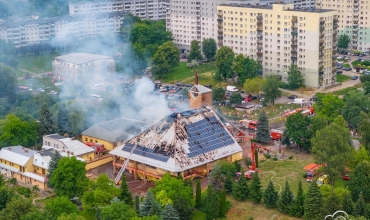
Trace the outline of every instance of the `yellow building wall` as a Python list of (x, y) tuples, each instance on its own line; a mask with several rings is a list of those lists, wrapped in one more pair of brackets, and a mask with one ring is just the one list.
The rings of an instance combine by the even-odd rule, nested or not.
[(232, 157), (231, 162), (238, 161), (242, 159), (242, 152), (240, 152), (233, 154), (231, 157), (231, 159)]
[(34, 172), (34, 168), (35, 170), (33, 163), (33, 157), (26, 163), (25, 167), (25, 171), (28, 172)]
[(113, 158), (111, 157), (106, 157), (108, 158), (103, 158), (100, 160), (98, 160), (86, 163), (85, 169), (88, 170), (101, 166), (105, 164), (113, 161)]
[(91, 160), (95, 159), (95, 152), (93, 152), (86, 154), (77, 156), (79, 157), (86, 160), (86, 161), (90, 161), (88, 160), (93, 159)]
[(39, 174), (44, 175), (48, 174), (49, 173), (48, 170), (41, 167), (35, 166), (34, 164), (34, 171)]
[(106, 150), (110, 150), (109, 151), (114, 149), (114, 144), (111, 142), (93, 137), (85, 135), (82, 135), (82, 141), (83, 143), (90, 142), (103, 144)]

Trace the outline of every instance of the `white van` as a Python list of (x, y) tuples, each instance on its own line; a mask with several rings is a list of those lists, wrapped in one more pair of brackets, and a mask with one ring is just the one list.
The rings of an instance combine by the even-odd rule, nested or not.
[(239, 90), (235, 87), (237, 86), (227, 86), (226, 89), (227, 91), (232, 92), (236, 92)]
[(102, 99), (100, 95), (92, 94), (91, 93), (90, 97), (92, 100), (101, 102), (103, 99), (103, 97)]
[(304, 99), (302, 98), (296, 98), (293, 100), (294, 101), (290, 103), (292, 104), (303, 104), (304, 103)]

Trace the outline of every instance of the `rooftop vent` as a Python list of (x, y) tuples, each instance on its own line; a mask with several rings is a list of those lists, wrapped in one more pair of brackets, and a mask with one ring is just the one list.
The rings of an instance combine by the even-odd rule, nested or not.
[(26, 149), (23, 151), (27, 153), (29, 151)]

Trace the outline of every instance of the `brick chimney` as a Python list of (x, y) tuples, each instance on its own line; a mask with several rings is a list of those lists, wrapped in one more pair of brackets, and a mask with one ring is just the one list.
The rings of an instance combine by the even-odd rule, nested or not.
[(198, 72), (196, 69), (195, 74), (195, 85), (198, 85)]
[(67, 132), (66, 134), (65, 132), (64, 137), (66, 137), (67, 139), (68, 135)]

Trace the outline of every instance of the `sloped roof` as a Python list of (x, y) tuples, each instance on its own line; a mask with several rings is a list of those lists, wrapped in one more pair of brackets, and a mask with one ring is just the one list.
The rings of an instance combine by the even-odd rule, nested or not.
[(201, 94), (205, 93), (212, 92), (212, 90), (204, 86), (197, 84), (193, 86), (189, 91), (196, 91), (200, 93)]
[(47, 181), (47, 178), (44, 176), (39, 175), (34, 173), (28, 172), (24, 172), (23, 175), (37, 180), (44, 183), (45, 182)]
[(111, 142), (115, 142), (120, 141), (127, 140), (133, 137), (149, 127), (150, 124), (131, 119), (118, 118), (113, 120), (101, 123), (96, 124), (81, 133), (84, 135)]
[(76, 156), (78, 156), (86, 154), (93, 152), (94, 152), (94, 149), (77, 140), (73, 140), (70, 138), (67, 138), (59, 140), (66, 146), (66, 149), (64, 150), (72, 152)]
[(5, 147), (0, 150), (0, 158), (11, 162), (22, 166), (25, 166), (27, 163), (34, 155), (37, 151), (32, 150), (18, 145), (19, 146)]
[(79, 160), (83, 162), (87, 161), (86, 160), (75, 155), (69, 154), (64, 151), (66, 150), (63, 150), (56, 148), (46, 145), (43, 145), (42, 147), (43, 151), (41, 152), (50, 151), (54, 151), (54, 150), (59, 152), (59, 154), (63, 157), (71, 157), (75, 156), (77, 160)]
[(242, 151), (242, 149), (229, 132), (225, 126), (217, 116), (214, 111), (207, 107), (203, 107), (198, 109), (178, 113), (174, 113), (169, 116), (130, 140), (123, 145), (112, 150), (110, 154), (128, 158), (132, 149), (138, 139), (137, 146), (130, 158), (130, 159), (173, 172), (179, 172), (208, 163), (213, 161)]
[[(46, 154), (44, 154), (44, 151), (39, 153), (38, 152), (34, 154), (33, 166), (34, 165), (43, 168), (47, 170), (49, 166), (50, 160), (51, 162), (52, 155)], [(45, 151), (49, 151), (51, 150), (47, 150)]]

